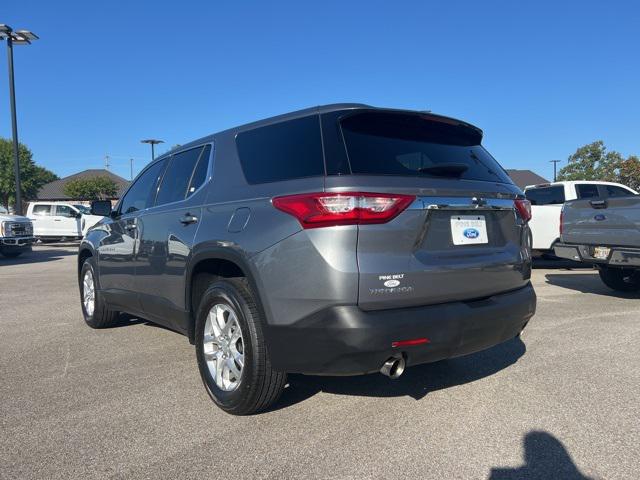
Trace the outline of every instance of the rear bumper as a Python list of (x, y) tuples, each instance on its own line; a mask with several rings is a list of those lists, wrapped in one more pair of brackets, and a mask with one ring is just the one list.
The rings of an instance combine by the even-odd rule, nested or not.
[[(288, 327), (269, 326), (269, 346), (272, 365), (276, 370), (297, 373), (329, 375), (353, 375), (376, 372), (391, 355), (401, 353), (405, 355), (408, 365), (428, 363), (472, 353), (488, 348), (514, 337), (520, 333), (535, 312), (536, 298), (533, 287), (529, 284), (520, 289), (473, 302), (458, 302), (420, 307), (365, 312), (356, 306), (337, 306), (325, 309)], [(430, 341), (426, 344), (397, 348), (392, 348), (392, 342), (426, 337)]]
[(608, 259), (597, 259), (592, 256), (592, 250), (593, 246), (587, 245), (561, 244), (557, 244), (554, 248), (555, 255), (562, 258), (595, 264), (603, 264), (622, 267), (640, 267), (640, 249), (629, 247), (612, 247)]
[(0, 245), (10, 247), (26, 247), (32, 245), (35, 241), (35, 237), (5, 237), (0, 239)]

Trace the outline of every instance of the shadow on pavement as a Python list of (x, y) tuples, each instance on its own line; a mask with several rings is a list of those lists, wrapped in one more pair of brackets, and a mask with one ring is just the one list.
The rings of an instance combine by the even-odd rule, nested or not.
[(552, 435), (543, 431), (530, 431), (523, 440), (525, 465), (515, 468), (492, 468), (489, 480), (519, 480), (523, 479), (538, 480), (556, 479), (571, 480), (587, 480), (591, 478), (582, 474), (574, 463), (570, 455), (564, 445)]
[(377, 397), (394, 397), (409, 396), (417, 400), (422, 398), (431, 392), (475, 381), (493, 374), (515, 363), (526, 352), (526, 347), (519, 336), (511, 340), (487, 350), (463, 357), (408, 368), (398, 380), (392, 380), (380, 374), (375, 374), (347, 377), (327, 377), (293, 374), (289, 375), (289, 385), (280, 400), (271, 410), (278, 410), (302, 402), (320, 392), (325, 392), (341, 395)]
[(546, 283), (584, 293), (589, 293), (620, 298), (639, 298), (640, 292), (621, 292), (615, 291), (609, 288), (602, 282), (598, 273), (574, 275), (575, 274), (545, 274)]
[(29, 252), (23, 252), (20, 256), (13, 258), (8, 258), (0, 256), (0, 266), (5, 265), (15, 265), (37, 263), (59, 260), (67, 256), (74, 256), (78, 254), (76, 250), (65, 249), (48, 246), (44, 248), (40, 247)]
[(547, 258), (539, 257), (537, 258), (533, 257), (532, 267), (535, 269), (582, 269), (590, 269), (594, 268), (591, 265), (579, 262), (572, 261), (567, 259), (555, 258)]

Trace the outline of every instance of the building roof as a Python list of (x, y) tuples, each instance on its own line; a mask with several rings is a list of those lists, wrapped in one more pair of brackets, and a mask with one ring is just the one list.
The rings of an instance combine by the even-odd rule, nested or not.
[(105, 169), (89, 169), (49, 183), (40, 188), (37, 195), (37, 200), (74, 200), (64, 194), (64, 185), (71, 180), (90, 178), (101, 176), (109, 178), (115, 182), (118, 187), (117, 198), (121, 196), (129, 185), (129, 181)]
[(525, 186), (547, 183), (550, 181), (542, 177), (530, 170), (506, 169), (508, 174), (512, 180), (520, 189), (524, 189)]

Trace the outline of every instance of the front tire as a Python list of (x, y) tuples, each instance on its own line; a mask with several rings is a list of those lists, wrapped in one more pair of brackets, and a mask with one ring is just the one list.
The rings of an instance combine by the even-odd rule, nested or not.
[(82, 266), (79, 280), (80, 284), (81, 305), (84, 319), (88, 326), (95, 329), (112, 327), (118, 323), (119, 312), (108, 309), (102, 295), (97, 287), (96, 277), (93, 257), (88, 257)]
[(625, 292), (634, 292), (640, 290), (640, 270), (624, 268), (616, 268), (605, 266), (601, 266), (598, 268), (600, 277), (604, 284), (613, 290)]
[(274, 371), (271, 366), (263, 332), (263, 320), (259, 312), (254, 295), (249, 288), (245, 279), (224, 279), (212, 283), (202, 296), (196, 318), (195, 340), (197, 361), (203, 383), (212, 400), (222, 409), (228, 413), (236, 415), (248, 415), (265, 410), (277, 401), (284, 389), (286, 381), (286, 373)]

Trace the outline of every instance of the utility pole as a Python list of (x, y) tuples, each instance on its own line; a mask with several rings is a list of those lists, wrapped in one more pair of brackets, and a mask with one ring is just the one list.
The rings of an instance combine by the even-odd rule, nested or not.
[(556, 182), (557, 178), (557, 163), (559, 163), (562, 161), (560, 160), (551, 160), (550, 163), (553, 163), (554, 167), (554, 172), (553, 181)]
[(110, 158), (110, 157), (107, 153), (104, 158), (104, 165), (106, 170), (109, 170), (110, 164), (109, 162)]

